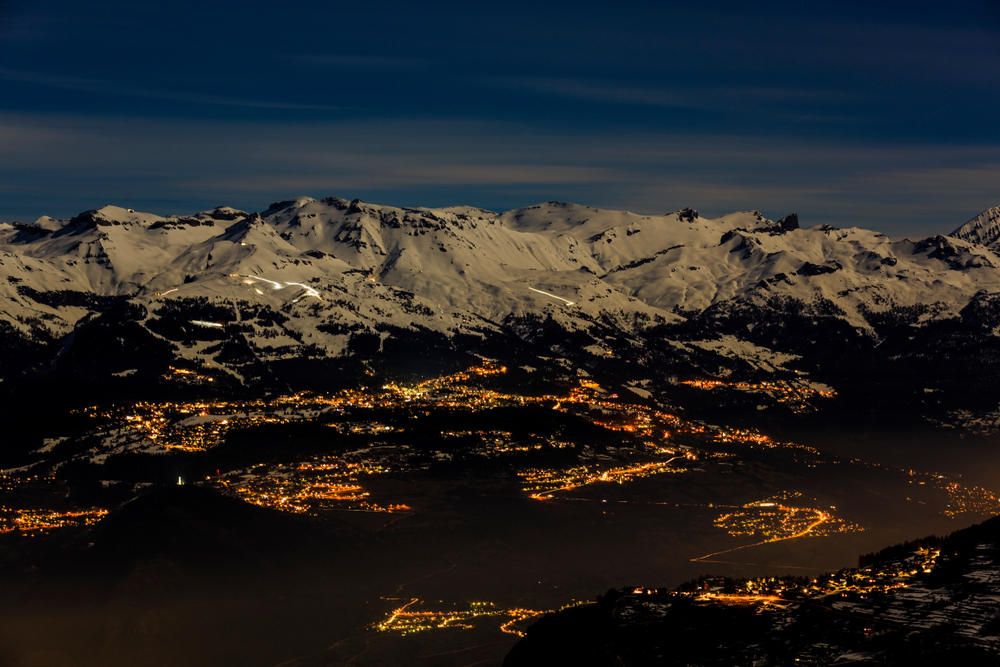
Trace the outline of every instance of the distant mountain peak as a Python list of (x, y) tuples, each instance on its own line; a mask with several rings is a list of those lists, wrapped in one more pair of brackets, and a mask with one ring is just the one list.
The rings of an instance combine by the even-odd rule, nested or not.
[(1000, 248), (1000, 204), (984, 211), (950, 233), (950, 236), (989, 247), (995, 250)]
[(231, 221), (246, 217), (248, 213), (244, 211), (227, 206), (219, 206), (212, 210), (205, 212), (206, 215), (216, 220), (224, 220)]

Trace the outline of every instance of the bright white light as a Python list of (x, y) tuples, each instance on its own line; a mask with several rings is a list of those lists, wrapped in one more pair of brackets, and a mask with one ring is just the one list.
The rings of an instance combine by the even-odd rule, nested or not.
[(277, 281), (272, 280), (257, 276), (251, 275), (247, 277), (269, 283), (275, 290), (283, 288), (283, 284)]
[[(320, 294), (315, 288), (299, 282), (282, 282), (269, 279), (254, 275), (249, 275), (245, 277), (251, 281), (260, 281), (265, 282), (271, 285), (272, 289), (277, 290), (288, 287), (298, 287), (304, 290), (305, 293), (296, 298), (293, 303), (306, 296), (318, 298), (322, 298)], [(261, 290), (256, 290), (258, 294), (262, 294)]]
[(200, 320), (191, 320), (190, 323), (200, 326), (214, 328), (224, 328), (224, 324), (217, 322), (212, 322)]
[(539, 293), (553, 298), (564, 302), (567, 306), (571, 306), (575, 304), (575, 302), (545, 291), (541, 290), (531, 287), (528, 288), (528, 289), (537, 293)]
[(303, 296), (308, 296), (320, 298), (319, 292), (315, 289), (311, 287), (301, 283), (293, 282), (288, 282), (284, 284), (287, 286), (296, 286), (300, 287), (306, 291), (306, 294)]

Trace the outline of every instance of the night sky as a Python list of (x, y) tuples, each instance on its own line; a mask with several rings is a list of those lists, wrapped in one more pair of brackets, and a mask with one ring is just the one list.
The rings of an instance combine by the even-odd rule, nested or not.
[(399, 205), (469, 204), (499, 210), (553, 199), (657, 214), (690, 205), (709, 215), (755, 208), (774, 218), (797, 210), (804, 224), (860, 225), (902, 236), (947, 231), (1000, 199), (1000, 0), (957, 0), (950, 2), (833, 2), (537, 3), (329, 2), (105, 2), (0, 0), (0, 220), (63, 216), (110, 203), (161, 213), (187, 213), (225, 203), (249, 210), (298, 195), (338, 196)]

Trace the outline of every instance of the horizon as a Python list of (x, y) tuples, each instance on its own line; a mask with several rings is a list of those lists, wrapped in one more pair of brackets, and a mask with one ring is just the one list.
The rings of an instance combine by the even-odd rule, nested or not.
[[(602, 211), (623, 212), (649, 217), (665, 216), (689, 207), (706, 219), (716, 219), (731, 214), (756, 211), (769, 220), (776, 221), (789, 214), (798, 215), (804, 229), (829, 223), (819, 222), (811, 223), (802, 211), (789, 211), (778, 213), (755, 209), (745, 209), (707, 212), (698, 206), (681, 207), (673, 210), (654, 212), (638, 211), (633, 209), (600, 207), (577, 201), (545, 200), (502, 209), (491, 208), (460, 203), (436, 205), (400, 204), (362, 199), (358, 197), (298, 195), (277, 200), (255, 207), (242, 207), (228, 202), (210, 205), (194, 210), (145, 210), (115, 202), (107, 202), (101, 205), (60, 216), (42, 214), (26, 220), (0, 219), (0, 224), (32, 224), (43, 217), (65, 222), (78, 215), (108, 207), (115, 207), (163, 217), (182, 216), (228, 207), (247, 213), (262, 213), (278, 204), (304, 199), (319, 201), (327, 199), (340, 199), (346, 201), (359, 201), (366, 204), (403, 209), (420, 209), (437, 210), (467, 206), (489, 212), (499, 216), (507, 212), (530, 208), (545, 204), (556, 204), (587, 207)], [(999, 208), (999, 204), (979, 211), (960, 222), (956, 222), (946, 231), (932, 229), (927, 235), (949, 234), (993, 208)], [(833, 226), (840, 228), (854, 227), (882, 232), (878, 227), (867, 227), (863, 225), (846, 224)], [(906, 238), (904, 234), (890, 234), (895, 238)]]

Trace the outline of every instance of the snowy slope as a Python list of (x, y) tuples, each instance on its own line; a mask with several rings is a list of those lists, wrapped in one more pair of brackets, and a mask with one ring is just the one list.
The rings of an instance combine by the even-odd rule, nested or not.
[[(510, 323), (533, 317), (548, 318), (559, 327), (601, 339), (611, 329), (625, 338), (650, 325), (678, 323), (708, 308), (746, 307), (781, 300), (833, 313), (857, 329), (865, 330), (869, 313), (925, 305), (929, 317), (955, 316), (978, 292), (1000, 292), (1000, 258), (987, 244), (997, 237), (997, 209), (992, 209), (950, 235), (911, 241), (861, 229), (799, 228), (797, 222), (774, 222), (751, 210), (708, 220), (690, 209), (655, 217), (553, 202), (497, 214), (472, 207), (400, 208), (334, 198), (300, 198), (276, 203), (258, 214), (220, 208), (187, 216), (161, 216), (109, 206), (62, 221), (44, 217), (29, 225), (0, 225), (0, 327), (28, 339), (59, 340), (118, 299), (137, 306), (142, 326), (175, 346), (178, 357), (204, 362), (212, 348), (202, 329), (238, 330), (260, 360), (295, 356), (303, 348), (335, 356), (345, 353), (354, 334), (373, 331), (384, 338), (391, 329), (482, 335), (506, 330)], [(184, 320), (183, 332), (162, 323), (166, 317)]]

